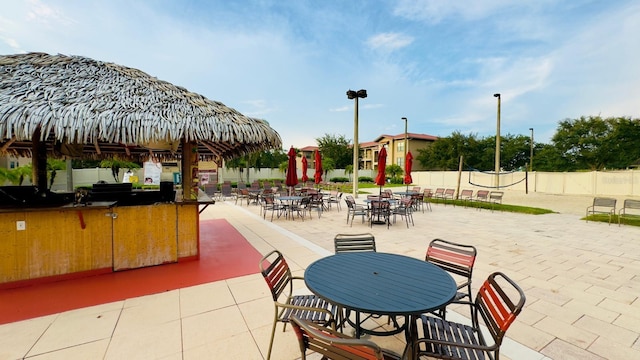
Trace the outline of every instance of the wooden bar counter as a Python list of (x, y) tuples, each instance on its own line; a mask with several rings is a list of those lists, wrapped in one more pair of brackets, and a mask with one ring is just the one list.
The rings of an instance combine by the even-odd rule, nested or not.
[(26, 283), (41, 282), (88, 275), (197, 259), (199, 254), (198, 202), (159, 203), (150, 205), (116, 206), (116, 202), (94, 202), (85, 206), (66, 205), (61, 207), (0, 209), (0, 289), (20, 286)]

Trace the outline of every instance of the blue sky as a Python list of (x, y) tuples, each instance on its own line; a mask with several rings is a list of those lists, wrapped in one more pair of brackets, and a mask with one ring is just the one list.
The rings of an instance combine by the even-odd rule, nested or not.
[(266, 119), (281, 136), (284, 148), (316, 145), (316, 138), (331, 134), (354, 138), (354, 102), (346, 98), (346, 90), (366, 89), (369, 97), (359, 101), (359, 141), (371, 141), (381, 134), (400, 134), (404, 132), (403, 116), (408, 118), (408, 131), (446, 137), (454, 131), (481, 136), (496, 136), (497, 99), (492, 94), (502, 93), (501, 134), (528, 135), (533, 127), (536, 142), (549, 142), (560, 120), (592, 115), (640, 117), (640, 2), (633, 0), (588, 1), (534, 0), (388, 0), (254, 0), (238, 1), (102, 0), (15, 0), (3, 2), (0, 18), (0, 54), (12, 54), (32, 51), (79, 55), (141, 69), (147, 73), (231, 106), (246, 115)]

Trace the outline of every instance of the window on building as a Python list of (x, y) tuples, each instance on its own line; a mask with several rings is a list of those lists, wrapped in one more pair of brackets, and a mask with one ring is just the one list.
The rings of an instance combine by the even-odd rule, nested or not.
[(404, 167), (404, 158), (402, 157), (398, 157), (396, 160), (396, 164), (402, 167)]
[(397, 151), (402, 152), (404, 152), (404, 141), (401, 141), (397, 143)]

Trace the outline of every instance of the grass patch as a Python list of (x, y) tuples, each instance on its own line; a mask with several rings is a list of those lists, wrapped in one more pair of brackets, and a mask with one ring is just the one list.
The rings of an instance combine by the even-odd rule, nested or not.
[[(640, 215), (631, 215), (627, 214), (622, 218), (621, 224), (625, 225), (634, 226), (640, 226)], [(597, 222), (609, 223), (609, 216), (606, 214), (593, 214), (586, 217), (583, 217), (582, 220)], [(619, 215), (611, 215), (611, 223), (618, 223), (619, 219)]]
[(514, 205), (504, 204), (497, 204), (485, 202), (472, 201), (456, 200), (431, 199), (430, 202), (433, 204), (449, 204), (457, 206), (485, 209), (498, 211), (502, 211), (527, 214), (538, 215), (545, 214), (554, 213), (554, 211), (547, 209)]

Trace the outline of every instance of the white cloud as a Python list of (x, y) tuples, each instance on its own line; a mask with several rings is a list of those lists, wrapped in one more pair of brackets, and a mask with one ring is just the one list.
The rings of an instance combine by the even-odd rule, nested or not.
[(74, 22), (71, 18), (67, 17), (62, 10), (47, 5), (38, 0), (27, 0), (28, 9), (29, 8), (25, 18), (29, 21), (36, 22), (45, 25), (51, 26), (68, 25)]
[(370, 37), (367, 41), (367, 45), (372, 48), (377, 50), (390, 51), (396, 50), (407, 46), (411, 44), (414, 39), (410, 36), (398, 33), (382, 33)]

